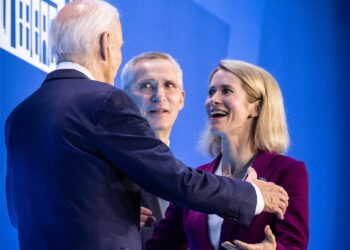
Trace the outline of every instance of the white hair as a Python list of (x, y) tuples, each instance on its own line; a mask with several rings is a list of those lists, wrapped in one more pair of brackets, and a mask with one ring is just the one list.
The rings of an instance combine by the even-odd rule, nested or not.
[(134, 67), (138, 61), (145, 60), (163, 59), (168, 61), (172, 63), (174, 66), (176, 70), (177, 80), (180, 87), (183, 88), (183, 74), (181, 68), (175, 59), (170, 55), (166, 53), (162, 52), (147, 52), (136, 56), (129, 60), (125, 65), (122, 70), (121, 74), (121, 78), (122, 88), (126, 91), (128, 91), (131, 82), (133, 78), (133, 73)]
[(110, 4), (102, 0), (74, 0), (61, 9), (57, 16), (52, 22), (50, 29), (49, 41), (50, 43), (52, 56), (56, 58), (57, 62), (68, 61), (73, 61), (74, 58), (86, 63), (90, 59), (94, 48), (99, 43), (100, 35), (105, 32), (109, 31), (114, 28), (112, 26), (119, 18), (119, 14), (117, 9)]

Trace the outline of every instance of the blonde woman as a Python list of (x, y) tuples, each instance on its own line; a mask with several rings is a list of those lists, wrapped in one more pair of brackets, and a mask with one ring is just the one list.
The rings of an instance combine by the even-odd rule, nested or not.
[(204, 171), (239, 179), (245, 179), (249, 166), (255, 169), (258, 178), (281, 185), (289, 194), (289, 204), (283, 220), (278, 219), (276, 215), (263, 213), (255, 217), (249, 227), (241, 226), (232, 221), (213, 215), (208, 215), (172, 204), (168, 207), (165, 218), (157, 226), (152, 239), (147, 243), (147, 249), (182, 249), (201, 250), (224, 249), (221, 245), (224, 241), (227, 249), (307, 249), (309, 236), (308, 219), (308, 177), (304, 163), (283, 155), (288, 147), (289, 139), (282, 97), (278, 84), (270, 74), (261, 68), (241, 61), (223, 60), (217, 68), (211, 73), (208, 95), (205, 105), (208, 117), (208, 126), (202, 138), (202, 143), (214, 160), (209, 163), (198, 167)]

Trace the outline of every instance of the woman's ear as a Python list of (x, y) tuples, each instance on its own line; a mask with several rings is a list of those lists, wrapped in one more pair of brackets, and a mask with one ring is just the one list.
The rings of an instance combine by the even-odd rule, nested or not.
[(258, 100), (252, 103), (253, 104), (253, 108), (252, 106), (253, 109), (252, 112), (250, 116), (253, 117), (258, 117), (260, 113), (260, 106), (261, 100)]

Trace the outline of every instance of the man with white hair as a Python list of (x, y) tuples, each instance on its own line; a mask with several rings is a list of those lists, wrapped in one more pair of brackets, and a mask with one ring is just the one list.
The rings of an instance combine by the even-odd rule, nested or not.
[[(174, 159), (168, 147), (155, 137), (146, 120), (141, 117), (136, 106), (126, 94), (112, 86), (121, 61), (122, 32), (117, 10), (107, 2), (99, 0), (76, 0), (62, 8), (52, 23), (50, 37), (53, 50), (59, 64), (57, 69), (48, 75), (39, 89), (17, 106), (7, 119), (5, 127), (5, 138), (7, 149), (7, 164), (6, 187), (7, 203), (11, 222), (18, 230), (20, 249), (82, 249), (86, 250), (129, 249), (137, 250), (141, 248), (139, 227), (140, 205), (139, 191), (134, 183), (162, 198), (170, 200), (177, 204), (207, 213), (214, 213), (243, 224), (248, 224), (256, 213), (262, 210), (275, 213), (282, 218), (288, 204), (288, 197), (283, 188), (256, 180), (251, 183), (237, 181), (196, 171), (186, 167)], [(261, 191), (262, 209), (256, 204)]]
[(125, 65), (122, 71), (121, 80), (124, 91), (131, 97), (138, 107), (142, 116), (147, 120), (156, 136), (166, 144), (169, 145), (169, 140), (172, 128), (175, 122), (179, 112), (183, 108), (185, 93), (183, 87), (182, 71), (176, 60), (166, 53), (158, 52), (147, 52), (134, 57)]
[[(121, 77), (121, 81), (124, 91), (131, 97), (138, 107), (142, 116), (149, 122), (150, 126), (156, 137), (169, 146), (171, 131), (178, 115), (179, 111), (183, 108), (185, 94), (183, 86), (183, 82), (182, 71), (179, 65), (171, 55), (161, 52), (145, 52), (134, 57), (126, 63), (122, 71)], [(153, 217), (158, 221), (162, 218), (169, 203), (166, 201), (146, 192), (141, 189), (141, 199), (142, 203), (141, 214), (141, 227)], [(146, 223), (147, 227), (144, 227), (142, 231), (142, 242), (144, 243), (152, 237), (153, 228), (151, 223)], [(149, 218), (147, 215), (153, 215)]]

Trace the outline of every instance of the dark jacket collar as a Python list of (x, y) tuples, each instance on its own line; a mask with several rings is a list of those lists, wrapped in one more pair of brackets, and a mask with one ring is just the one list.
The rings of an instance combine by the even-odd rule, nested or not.
[(49, 81), (60, 79), (89, 79), (86, 75), (76, 70), (72, 69), (62, 69), (58, 70), (55, 70), (48, 74), (46, 78), (43, 83), (44, 84)]

